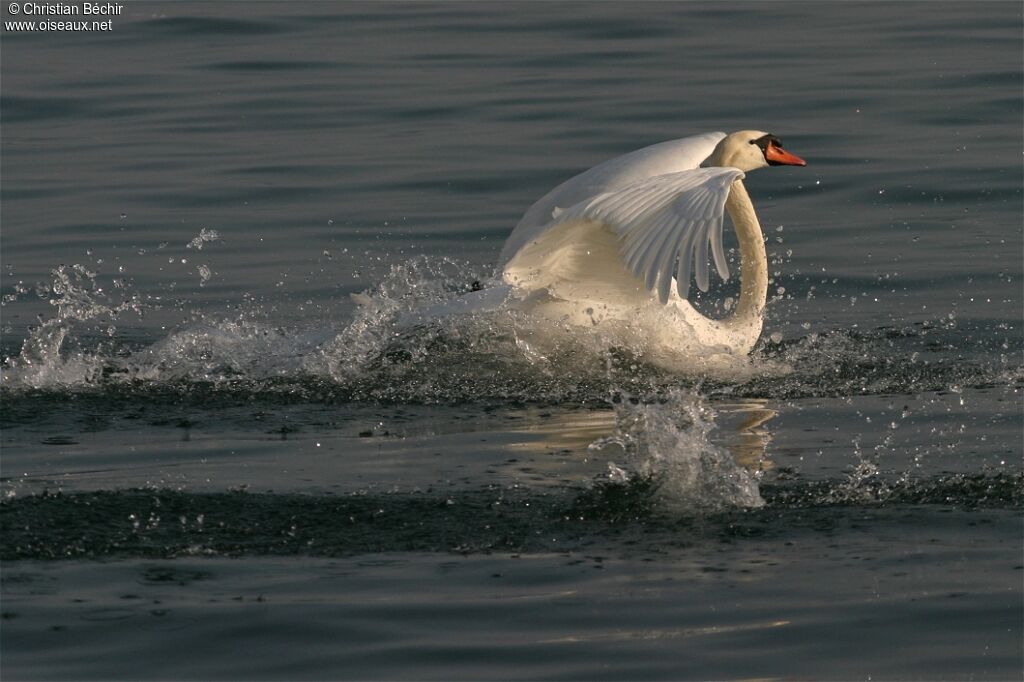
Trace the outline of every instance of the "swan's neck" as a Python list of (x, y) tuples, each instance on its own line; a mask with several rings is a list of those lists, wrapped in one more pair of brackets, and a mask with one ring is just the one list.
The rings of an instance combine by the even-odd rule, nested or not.
[(742, 181), (736, 180), (732, 186), (726, 202), (726, 207), (737, 234), (741, 259), (740, 286), (740, 296), (735, 312), (729, 319), (730, 324), (737, 326), (752, 326), (756, 328), (755, 334), (759, 334), (767, 296), (768, 276), (766, 253), (762, 230), (755, 212), (753, 205)]

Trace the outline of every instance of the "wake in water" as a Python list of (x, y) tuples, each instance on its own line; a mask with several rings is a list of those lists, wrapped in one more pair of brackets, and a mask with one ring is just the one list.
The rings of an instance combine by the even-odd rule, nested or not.
[(870, 527), (870, 515), (884, 511), (888, 518), (908, 517), (916, 527), (948, 528), (957, 519), (975, 526), (980, 517), (963, 515), (988, 510), (982, 521), (1006, 526), (1006, 538), (1019, 534), (1019, 511), (1024, 503), (1024, 475), (946, 475), (885, 487), (846, 488), (825, 482), (763, 485), (764, 507), (750, 511), (720, 507), (701, 514), (680, 514), (660, 506), (650, 478), (636, 478), (627, 483), (604, 483), (582, 491), (573, 489), (541, 494), (522, 489), (473, 489), (435, 493), (386, 493), (327, 496), (233, 492), (201, 493), (164, 489), (100, 491), (65, 494), (45, 493), (0, 501), (0, 529), (6, 541), (0, 545), (0, 560), (76, 558), (293, 555), (342, 556), (388, 552), (434, 552), (481, 553), (538, 552), (557, 555), (573, 551), (593, 551), (594, 537), (623, 541), (612, 545), (624, 553), (663, 559), (666, 552), (711, 540), (733, 544), (746, 538), (772, 538), (780, 544), (789, 537), (825, 545), (835, 542), (835, 526)]
[[(604, 402), (614, 388), (641, 398), (678, 386), (697, 387), (706, 396), (789, 398), (931, 391), (1019, 383), (1024, 376), (1017, 347), (994, 348), (980, 356), (953, 323), (926, 323), (864, 332), (828, 331), (785, 342), (768, 339), (748, 357), (737, 357), (724, 372), (684, 377), (668, 374), (644, 362), (642, 349), (609, 345), (596, 327), (591, 334), (544, 332), (557, 343), (546, 343), (532, 332), (537, 322), (518, 310), (497, 310), (486, 314), (458, 316), (410, 325), (410, 314), (471, 290), (475, 278), (467, 265), (448, 259), (418, 257), (397, 266), (375, 287), (361, 294), (351, 319), (338, 329), (282, 327), (255, 311), (227, 318), (193, 312), (191, 321), (160, 338), (148, 340), (121, 320), (141, 319), (169, 303), (133, 291), (120, 279), (105, 289), (94, 272), (80, 265), (53, 270), (53, 281), (39, 292), (55, 309), (54, 315), (29, 332), (18, 350), (3, 361), (2, 379), (4, 391), (138, 389), (204, 385), (271, 395), (286, 392), (299, 399), (312, 386), (318, 396), (326, 388), (347, 399), (419, 403), (461, 403), (492, 399), (537, 402)], [(1009, 335), (1010, 346), (1019, 346), (1020, 340)]]
[[(300, 328), (276, 325), (265, 314), (241, 313), (229, 318), (193, 313), (192, 320), (153, 340), (124, 323), (156, 311), (166, 302), (134, 292), (123, 281), (104, 288), (95, 272), (79, 265), (55, 269), (52, 282), (39, 290), (56, 310), (51, 318), (40, 323), (3, 362), (2, 377), (7, 425), (27, 424), (36, 417), (32, 401), (63, 400), (70, 393), (107, 396), (109, 405), (135, 402), (216, 405), (227, 396), (245, 404), (344, 403), (478, 405), (549, 404), (614, 408), (614, 432), (591, 445), (591, 452), (611, 460), (609, 475), (597, 485), (610, 492), (645, 489), (663, 507), (684, 512), (764, 505), (756, 462), (739, 466), (730, 452), (714, 442), (715, 401), (745, 399), (784, 400), (814, 396), (837, 397), (951, 391), (995, 386), (1010, 389), (1020, 385), (1024, 374), (1007, 343), (979, 354), (953, 323), (923, 324), (861, 332), (837, 331), (811, 334), (788, 342), (766, 341), (748, 357), (736, 358), (726, 375), (679, 377), (644, 363), (642, 350), (608, 345), (597, 330), (590, 336), (566, 332), (557, 344), (541, 343), (530, 332), (535, 321), (515, 309), (408, 324), (415, 312), (472, 290), (475, 277), (464, 263), (420, 257), (395, 266), (377, 286), (359, 295), (352, 317), (339, 327)], [(208, 233), (194, 248), (217, 237)]]
[[(418, 311), (466, 292), (474, 285), (465, 265), (451, 260), (419, 257), (394, 267), (378, 286), (355, 297), (358, 304), (349, 321), (340, 330), (283, 328), (263, 320), (256, 313), (225, 319), (196, 313), (193, 321), (159, 339), (141, 344), (124, 340), (119, 318), (150, 313), (161, 305), (158, 299), (129, 293), (121, 287), (105, 291), (95, 273), (81, 266), (58, 268), (44, 293), (56, 314), (29, 332), (18, 353), (4, 359), (3, 383), (6, 390), (87, 390), (112, 386), (205, 383), (248, 387), (255, 392), (299, 389), (305, 384), (328, 382), (357, 399), (405, 402), (460, 402), (488, 398), (533, 401), (602, 400), (618, 374), (639, 386), (651, 380), (663, 385), (672, 378), (646, 365), (634, 349), (609, 347), (597, 331), (591, 337), (555, 330), (557, 341), (545, 343), (535, 334), (537, 322), (518, 310), (501, 310), (413, 324), (408, 321)], [(755, 366), (745, 358), (737, 358), (736, 371), (749, 375)]]

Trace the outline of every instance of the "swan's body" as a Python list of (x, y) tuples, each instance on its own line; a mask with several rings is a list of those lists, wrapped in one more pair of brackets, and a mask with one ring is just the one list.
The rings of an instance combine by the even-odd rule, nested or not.
[[(768, 278), (763, 234), (743, 180), (745, 172), (770, 165), (804, 165), (802, 160), (784, 151), (775, 137), (755, 130), (730, 134), (709, 133), (653, 145), (602, 163), (556, 187), (528, 210), (505, 243), (499, 261), (501, 284), (435, 308), (430, 314), (478, 311), (506, 305), (528, 312), (541, 323), (538, 333), (585, 328), (604, 343), (629, 347), (656, 365), (675, 370), (691, 369), (695, 359), (718, 355), (744, 355), (752, 349), (761, 333)], [(711, 319), (698, 312), (687, 300), (691, 271), (702, 291), (709, 285), (709, 248), (722, 279), (729, 277), (721, 239), (724, 212), (730, 216), (738, 238), (741, 260), (741, 292), (733, 313), (722, 319)]]

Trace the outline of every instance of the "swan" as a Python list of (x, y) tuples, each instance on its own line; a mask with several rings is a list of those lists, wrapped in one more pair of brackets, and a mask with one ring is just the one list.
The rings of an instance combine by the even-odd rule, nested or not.
[[(695, 357), (744, 356), (752, 350), (761, 333), (769, 279), (763, 232), (743, 181), (746, 173), (763, 167), (785, 165), (804, 166), (807, 162), (784, 149), (778, 137), (762, 131), (746, 130), (729, 134), (713, 132), (655, 144), (604, 162), (556, 186), (530, 207), (509, 236), (501, 252), (494, 285), (425, 311), (427, 316), (490, 311), (503, 306), (525, 311), (540, 323), (533, 336), (549, 336), (554, 328), (597, 336), (601, 343), (626, 346), (653, 364), (676, 372), (694, 368)], [(706, 318), (688, 302), (691, 275), (703, 292), (709, 288), (709, 255), (723, 281), (730, 276), (722, 242), (723, 217), (727, 211), (737, 235), (740, 254), (740, 295), (732, 313), (721, 319)]]

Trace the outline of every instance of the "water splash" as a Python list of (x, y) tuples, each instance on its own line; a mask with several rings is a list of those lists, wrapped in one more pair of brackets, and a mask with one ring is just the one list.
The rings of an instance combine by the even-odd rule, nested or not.
[(218, 320), (197, 324), (173, 333), (154, 344), (134, 353), (121, 364), (118, 370), (123, 379), (152, 382), (227, 382), (239, 379), (251, 382), (284, 377), (294, 377), (300, 373), (304, 357), (315, 344), (315, 340), (242, 317), (234, 320)]
[[(308, 366), (312, 369), (324, 371), (337, 381), (351, 381), (375, 363), (388, 361), (387, 352), (396, 348), (396, 339), (409, 338), (397, 324), (401, 316), (417, 308), (441, 301), (471, 287), (472, 280), (463, 275), (465, 266), (450, 259), (433, 259), (418, 257), (391, 267), (390, 272), (373, 288), (351, 297), (357, 306), (350, 323), (321, 349), (318, 358), (312, 359)], [(424, 357), (430, 345), (430, 339), (424, 339), (419, 349), (406, 342), (408, 355), (415, 359)]]
[[(614, 346), (594, 331), (544, 329), (548, 343), (539, 343), (535, 320), (521, 312), (507, 309), (429, 320), (413, 325), (402, 322), (412, 313), (472, 291), (476, 282), (489, 283), (469, 265), (452, 259), (420, 257), (393, 266), (380, 283), (354, 297), (358, 305), (350, 318), (340, 324), (307, 328), (275, 324), (271, 313), (248, 309), (225, 316), (196, 313), (187, 303), (138, 294), (118, 277), (105, 289), (94, 271), (82, 264), (54, 269), (52, 283), (41, 287), (56, 313), (30, 332), (17, 353), (6, 359), (2, 370), (4, 390), (124, 388), (126, 381), (164, 387), (210, 381), (256, 395), (321, 396), (325, 386), (354, 400), (424, 403), (454, 403), (487, 400), (602, 404), (614, 387), (638, 396), (661, 394), (672, 388), (695, 387), (708, 398), (793, 398), (935, 391), (991, 385), (1018, 386), (1024, 375), (1011, 329), (1000, 346), (981, 350), (960, 327), (925, 323), (866, 331), (835, 330), (763, 345), (748, 358), (738, 358), (729, 375), (682, 377), (665, 373), (645, 362), (642, 350)], [(190, 320), (148, 342), (124, 323), (125, 312), (148, 313), (160, 308)], [(195, 248), (220, 237), (213, 231), (203, 231)], [(21, 296), (29, 289), (22, 287), (9, 296)]]
[(535, 325), (523, 312), (505, 308), (471, 314), (432, 318), (419, 315), (420, 311), (476, 289), (480, 282), (465, 265), (449, 259), (416, 258), (394, 267), (376, 287), (353, 297), (359, 306), (349, 324), (308, 359), (303, 367), (312, 375), (329, 377), (333, 382), (350, 387), (358, 397), (384, 401), (442, 403), (473, 402), (489, 399), (552, 402), (604, 399), (607, 392), (608, 358), (567, 336), (555, 347), (536, 345), (527, 332)]
[(737, 507), (759, 507), (763, 505), (755, 475), (737, 464), (729, 452), (711, 441), (710, 434), (715, 429), (714, 412), (705, 399), (695, 391), (673, 388), (659, 401), (640, 401), (627, 396), (618, 396), (615, 403), (616, 423), (614, 434), (591, 444), (590, 451), (600, 452), (612, 445), (617, 445), (625, 452), (630, 473), (613, 463), (609, 464), (609, 481), (627, 482), (635, 477), (652, 482), (654, 491), (663, 505), (674, 511), (691, 512), (705, 512)]
[(102, 346), (91, 350), (67, 347), (70, 341), (80, 341), (73, 332), (85, 329), (85, 323), (105, 322), (104, 332), (110, 337), (116, 330), (111, 323), (128, 310), (141, 315), (144, 306), (139, 296), (117, 287), (122, 296), (121, 300), (114, 302), (98, 281), (96, 273), (79, 264), (70, 266), (62, 265), (50, 272), (54, 280), (49, 284), (41, 284), (36, 291), (57, 309), (55, 315), (32, 330), (22, 344), (20, 354), (5, 361), (1, 376), (5, 387), (42, 388), (91, 384), (98, 380), (104, 366), (105, 354)]
[(212, 229), (202, 228), (199, 234), (190, 241), (186, 246), (186, 248), (199, 250), (203, 249), (204, 244), (215, 241), (221, 241), (221, 234), (216, 230)]

